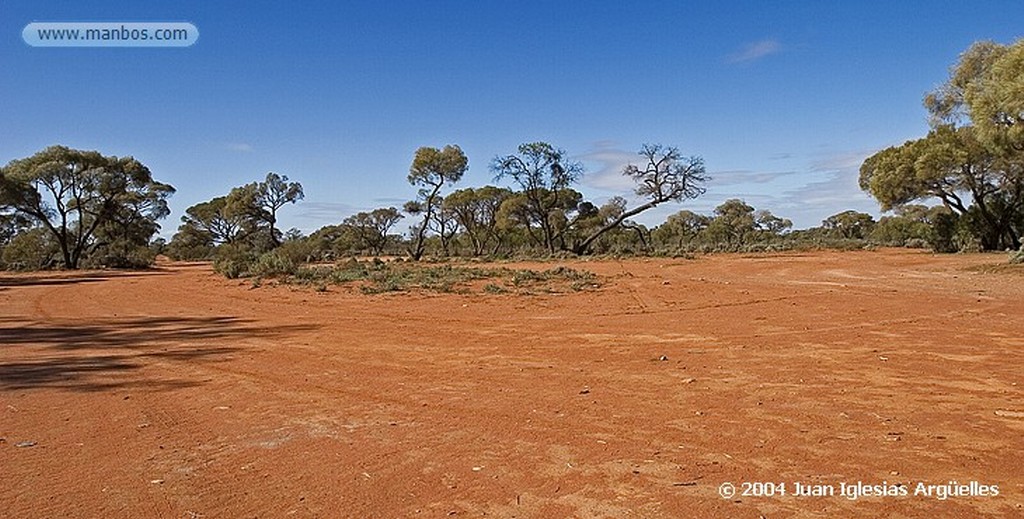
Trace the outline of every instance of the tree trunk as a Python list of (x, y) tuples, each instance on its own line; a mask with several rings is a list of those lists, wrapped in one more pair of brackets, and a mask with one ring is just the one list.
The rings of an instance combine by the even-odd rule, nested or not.
[(600, 228), (581, 242), (581, 243), (574, 248), (573, 252), (578, 255), (586, 254), (591, 244), (602, 235), (607, 232), (622, 224), (625, 220), (642, 212), (657, 206), (660, 203), (656, 201), (651, 201), (635, 208), (622, 214), (616, 219)]

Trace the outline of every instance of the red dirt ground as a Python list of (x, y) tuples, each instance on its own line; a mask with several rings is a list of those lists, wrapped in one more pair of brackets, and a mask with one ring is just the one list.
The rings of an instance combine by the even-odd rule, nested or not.
[[(0, 517), (785, 517), (1024, 517), (1024, 278), (1019, 271), (970, 269), (1005, 262), (1005, 255), (945, 255), (889, 250), (880, 251), (559, 263), (604, 275), (602, 289), (562, 295), (363, 294), (335, 286), (326, 293), (286, 286), (257, 288), (218, 277), (205, 265), (171, 264), (143, 273), (64, 273), (0, 277)], [(794, 484), (903, 484), (912, 494), (919, 482), (942, 485), (952, 480), (998, 486), (999, 496), (793, 497)], [(721, 483), (786, 482), (787, 496), (720, 498)]]

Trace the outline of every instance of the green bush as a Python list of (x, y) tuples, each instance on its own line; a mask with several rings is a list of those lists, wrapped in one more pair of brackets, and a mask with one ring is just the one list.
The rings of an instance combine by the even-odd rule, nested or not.
[(274, 250), (260, 255), (249, 269), (251, 275), (270, 277), (290, 275), (295, 274), (297, 267), (296, 262), (285, 253), (278, 250)]
[(219, 273), (230, 279), (245, 277), (252, 275), (251, 271), (256, 258), (255, 254), (245, 246), (230, 244), (225, 244), (217, 248), (213, 265), (214, 270)]
[(59, 248), (47, 230), (40, 228), (35, 228), (16, 234), (2, 250), (2, 259), (4, 267), (9, 270), (36, 270), (52, 268), (58, 265), (60, 254)]
[(87, 268), (113, 268), (142, 269), (150, 267), (154, 263), (156, 256), (156, 251), (148, 246), (135, 244), (122, 240), (120, 240), (106, 246), (101, 247), (87, 257), (82, 260), (81, 265)]

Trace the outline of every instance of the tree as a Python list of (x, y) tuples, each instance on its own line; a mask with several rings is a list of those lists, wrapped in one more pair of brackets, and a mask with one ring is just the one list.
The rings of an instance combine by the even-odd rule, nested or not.
[(764, 235), (771, 237), (779, 236), (792, 228), (793, 224), (791, 220), (779, 217), (773, 214), (768, 210), (757, 210), (755, 213), (755, 227)]
[(395, 207), (373, 209), (369, 212), (360, 212), (345, 219), (343, 224), (351, 229), (359, 241), (361, 245), (369, 249), (372, 254), (381, 254), (388, 242), (388, 231), (403, 217)]
[(238, 241), (247, 233), (252, 231), (252, 227), (249, 223), (250, 213), (250, 206), (237, 204), (238, 199), (232, 200), (227, 196), (221, 196), (189, 207), (181, 218), (183, 223), (178, 231), (183, 231), (184, 226), (190, 228), (200, 236), (204, 236), (206, 241), (211, 245), (216, 245)]
[(714, 209), (715, 216), (705, 229), (705, 233), (713, 243), (725, 244), (733, 247), (742, 244), (753, 234), (757, 231), (757, 227), (754, 208), (739, 199), (728, 199)]
[(876, 223), (874, 219), (870, 214), (858, 212), (853, 210), (847, 210), (828, 217), (822, 222), (822, 226), (830, 236), (848, 239), (865, 239), (872, 231)]
[(931, 115), (932, 129), (926, 137), (885, 149), (868, 158), (861, 167), (860, 185), (880, 202), (884, 211), (912, 202), (937, 197), (952, 214), (952, 225), (967, 229), (974, 234), (984, 249), (1018, 248), (1024, 229), (1024, 87), (1024, 39), (1010, 46), (1004, 46), (991, 42), (977, 42), (961, 55), (948, 80), (925, 98), (925, 105)]
[(288, 203), (294, 204), (305, 197), (301, 184), (297, 182), (288, 182), (288, 177), (279, 175), (273, 172), (268, 172), (264, 181), (257, 184), (255, 196), (255, 205), (261, 210), (259, 214), (269, 227), (270, 236), (274, 246), (281, 245), (280, 233), (276, 227), (278, 210)]
[(677, 249), (681, 248), (688, 242), (694, 241), (710, 224), (711, 218), (688, 210), (683, 210), (669, 216), (664, 223), (656, 228), (653, 232), (654, 239), (663, 244), (669, 245)]
[(1008, 46), (989, 41), (976, 42), (961, 55), (948, 80), (925, 98), (925, 105), (931, 116), (934, 127), (949, 125), (957, 126), (969, 121), (978, 129), (979, 139), (1000, 155), (1024, 153), (1024, 55), (1024, 38)]
[(958, 217), (970, 217), (978, 221), (974, 229), (985, 249), (1017, 248), (1020, 244), (1022, 214), (1024, 210), (1024, 163), (996, 156), (977, 139), (975, 128), (971, 126), (955, 127), (946, 125), (934, 129), (925, 137), (883, 150), (865, 160), (860, 169), (860, 186), (879, 201), (884, 212), (909, 203), (937, 198)]
[(544, 142), (522, 143), (518, 148), (518, 154), (497, 157), (492, 161), (491, 168), (496, 180), (510, 178), (520, 189), (521, 200), (515, 202), (518, 215), (530, 235), (535, 238), (533, 228), (540, 229), (541, 235), (538, 241), (552, 254), (560, 245), (564, 245), (559, 227), (561, 219), (565, 219), (562, 232), (575, 222), (568, 216), (576, 210), (576, 206), (583, 196), (569, 188), (582, 176), (583, 168), (581, 163), (567, 159), (564, 151)]
[(444, 199), (443, 205), (452, 212), (465, 233), (470, 242), (474, 256), (481, 256), (493, 242), (495, 250), (501, 246), (502, 239), (499, 229), (499, 211), (504, 201), (510, 197), (512, 193), (510, 189), (491, 186), (485, 186), (480, 188), (468, 188), (454, 191)]
[(624, 169), (623, 174), (633, 179), (637, 186), (634, 193), (647, 201), (629, 210), (625, 210), (625, 203), (621, 204), (619, 214), (582, 241), (575, 249), (576, 254), (583, 254), (588, 250), (591, 243), (603, 234), (617, 227), (629, 218), (667, 202), (677, 202), (687, 199), (693, 199), (705, 193), (704, 183), (708, 180), (703, 159), (697, 156), (684, 157), (676, 147), (665, 147), (659, 144), (644, 144), (638, 154), (647, 162), (641, 167), (629, 163)]
[(405, 205), (405, 210), (412, 215), (423, 215), (423, 221), (412, 228), (413, 239), (409, 252), (411, 257), (416, 260), (420, 260), (424, 252), (426, 235), (431, 223), (436, 217), (435, 213), (439, 210), (443, 198), (440, 194), (443, 187), (458, 182), (468, 169), (468, 158), (457, 145), (447, 145), (442, 149), (422, 147), (417, 150), (407, 178), (409, 183), (419, 188), (417, 199)]
[(0, 205), (26, 217), (47, 230), (59, 247), (65, 268), (76, 269), (84, 257), (103, 244), (96, 236), (111, 237), (119, 226), (127, 233), (122, 236), (135, 244), (144, 246), (159, 227), (155, 222), (168, 214), (167, 199), (175, 192), (172, 186), (154, 180), (149, 169), (132, 157), (103, 156), (99, 152), (76, 150), (61, 146), (51, 146), (28, 158), (11, 161), (0, 173)]

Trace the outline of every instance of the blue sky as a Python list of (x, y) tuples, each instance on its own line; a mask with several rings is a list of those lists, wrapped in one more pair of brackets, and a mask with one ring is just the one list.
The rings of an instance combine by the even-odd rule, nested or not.
[[(415, 195), (404, 179), (416, 148), (458, 143), (469, 156), (470, 169), (460, 186), (480, 186), (494, 181), (487, 167), (493, 156), (512, 153), (519, 143), (541, 140), (554, 143), (585, 164), (587, 173), (578, 188), (597, 203), (630, 190), (618, 173), (643, 142), (658, 142), (704, 157), (712, 179), (704, 198), (647, 212), (637, 220), (654, 225), (681, 208), (707, 212), (726, 199), (736, 197), (807, 227), (843, 209), (877, 212), (877, 204), (856, 188), (857, 169), (865, 156), (928, 131), (921, 96), (946, 79), (947, 69), (973, 41), (990, 39), (1006, 44), (1024, 36), (1024, 3), (1018, 1), (592, 2), (284, 2), (51, 2), (0, 0), (0, 163), (29, 155), (53, 143), (137, 158), (178, 189), (163, 235), (171, 236), (184, 209), (275, 171), (303, 183), (307, 199), (282, 211), (281, 225), (309, 232), (361, 210), (402, 203)], [(36, 48), (24, 43), (20, 32), (29, 22), (90, 22), (192, 22), (201, 33), (197, 44), (186, 48)]]

